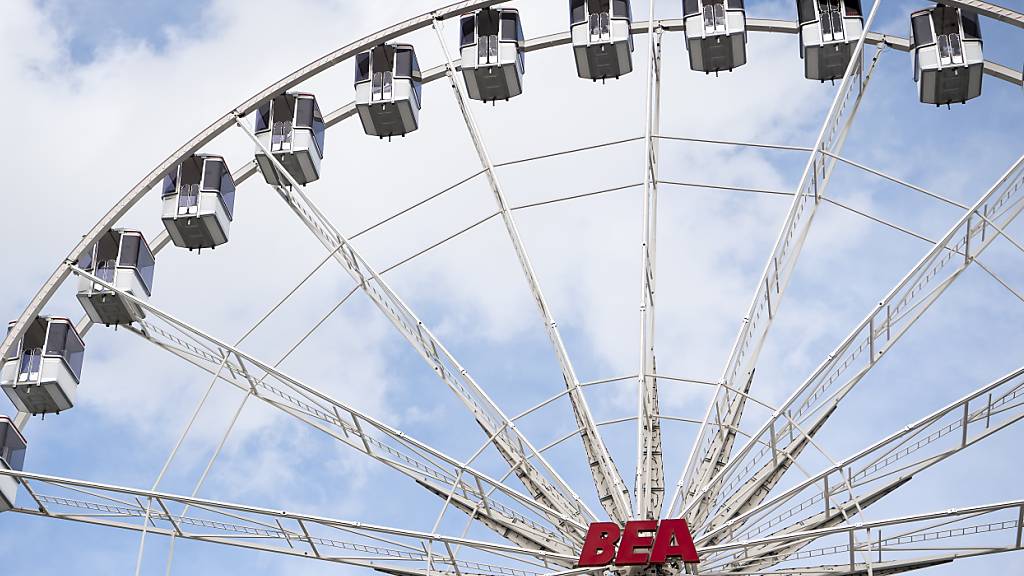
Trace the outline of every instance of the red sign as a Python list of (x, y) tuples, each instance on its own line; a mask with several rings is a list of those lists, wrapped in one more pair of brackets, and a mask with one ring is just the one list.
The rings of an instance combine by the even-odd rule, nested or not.
[[(610, 522), (593, 523), (589, 528), (578, 563), (578, 567), (593, 567), (606, 566), (613, 563), (618, 566), (643, 565), (662, 565), (670, 558), (678, 558), (687, 563), (698, 563), (699, 559), (694, 542), (685, 519), (668, 519), (660, 522), (656, 520), (629, 521), (622, 530), (618, 524)], [(617, 553), (615, 544), (619, 544)]]

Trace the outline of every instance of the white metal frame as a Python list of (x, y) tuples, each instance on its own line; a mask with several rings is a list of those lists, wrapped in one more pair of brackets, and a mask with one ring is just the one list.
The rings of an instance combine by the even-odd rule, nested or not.
[[(1005, 229), (1024, 208), (1024, 156), (975, 204), (915, 268), (732, 457), (745, 403), (751, 399), (750, 386), (758, 355), (817, 208), (825, 191), (836, 162), (844, 162), (941, 200), (953, 202), (841, 156), (842, 146), (882, 50), (909, 51), (907, 40), (869, 32), (879, 4), (876, 0), (842, 84), (814, 148), (713, 141), (708, 142), (812, 152), (797, 193), (747, 189), (742, 191), (794, 195), (793, 204), (726, 369), (703, 420), (660, 414), (656, 381), (688, 381), (657, 373), (654, 348), (657, 212), (658, 184), (737, 189), (725, 185), (663, 182), (658, 175), (658, 142), (674, 137), (659, 134), (662, 33), (682, 31), (682, 20), (662, 20), (650, 19), (632, 24), (633, 34), (648, 34), (649, 52), (645, 128), (644, 141), (644, 181), (640, 184), (517, 206), (508, 203), (495, 168), (533, 159), (493, 163), (466, 100), (440, 27), (441, 21), (502, 3), (492, 0), (459, 2), (380, 31), (309, 64), (230, 111), (155, 169), (99, 221), (41, 288), (0, 346), (1, 358), (72, 273), (108, 289), (149, 313), (127, 330), (230, 384), (411, 478), (444, 501), (433, 532), (418, 532), (276, 511), (29, 473), (0, 470), (0, 475), (16, 478), (37, 507), (17, 512), (344, 563), (401, 575), (474, 574), (521, 576), (589, 573), (572, 567), (588, 523), (598, 518), (546, 460), (543, 452), (577, 434), (582, 440), (600, 501), (614, 521), (659, 517), (663, 503), (664, 472), (661, 460), (661, 421), (701, 423), (700, 435), (669, 509), (689, 519), (703, 556), (702, 573), (762, 573), (778, 563), (848, 554), (836, 564), (777, 570), (781, 573), (819, 570), (834, 574), (914, 569), (969, 556), (1021, 549), (1024, 501), (854, 524), (851, 518), (922, 471), (1024, 419), (1022, 368), (840, 462), (766, 501), (767, 495), (807, 446), (818, 448), (813, 438), (845, 396), (945, 290), (974, 262), (1020, 298), (1020, 294), (976, 258), (997, 238), (1024, 249)], [(290, 184), (275, 190), (326, 248), (356, 284), (373, 301), (484, 429), (486, 440), (468, 461), (460, 461), (344, 404), (76, 267), (77, 258), (156, 185), (167, 171), (235, 124), (263, 148), (242, 119), (260, 104), (368, 48), (432, 25), (444, 50), (446, 63), (423, 72), (423, 83), (448, 77), (483, 168), (461, 183), (485, 174), (499, 206), (495, 213), (379, 273), (365, 261), (271, 153), (266, 155)], [(387, 284), (380, 275), (500, 214), (562, 369), (567, 390), (510, 419)], [(514, 211), (638, 186), (644, 187), (641, 256), (640, 358), (638, 375), (585, 383), (578, 379), (515, 222)], [(538, 450), (517, 428), (517, 421), (563, 397), (569, 398), (579, 425), (576, 431)], [(631, 378), (638, 382), (637, 416), (596, 423), (583, 395), (585, 386)], [(637, 426), (636, 507), (600, 435), (599, 426), (635, 421)], [(1008, 545), (957, 548), (935, 555), (913, 557), (917, 539), (945, 539), (1014, 530)], [(435, 533), (448, 507), (457, 508), (513, 544), (499, 544)], [(989, 17), (1024, 27), (1022, 14), (979, 0), (950, 0)], [(474, 461), (492, 446), (509, 464), (505, 476), (497, 480), (473, 468)], [(790, 22), (748, 19), (747, 31), (797, 34), (799, 27)], [(525, 52), (569, 44), (568, 32), (524, 42)], [(513, 561), (514, 567), (458, 559), (462, 548)], [(985, 74), (1021, 85), (1021, 72), (986, 61)], [(328, 127), (356, 115), (350, 103), (325, 117)], [(849, 537), (847, 546), (808, 547), (837, 535)], [(864, 46), (879, 46), (868, 72), (863, 71)], [(257, 171), (253, 162), (233, 175), (237, 186)], [(528, 488), (524, 494), (504, 483), (513, 474)], [(345, 532), (354, 542), (320, 535), (319, 530)], [(151, 244), (155, 254), (170, 242), (165, 232)], [(65, 495), (41, 495), (34, 485), (65, 491)], [(890, 227), (924, 238), (895, 224), (855, 211)], [(93, 325), (85, 318), (77, 325), (83, 336)], [(15, 423), (24, 430), (28, 416), (19, 413)]]

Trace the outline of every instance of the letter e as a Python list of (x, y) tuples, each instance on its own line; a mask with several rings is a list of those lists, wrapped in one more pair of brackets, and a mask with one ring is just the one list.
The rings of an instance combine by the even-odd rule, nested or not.
[[(642, 565), (648, 563), (648, 553), (635, 551), (638, 549), (650, 550), (654, 537), (653, 533), (657, 530), (658, 524), (656, 520), (627, 521), (615, 563), (620, 566), (635, 565)], [(651, 532), (651, 536), (640, 536), (638, 532)]]

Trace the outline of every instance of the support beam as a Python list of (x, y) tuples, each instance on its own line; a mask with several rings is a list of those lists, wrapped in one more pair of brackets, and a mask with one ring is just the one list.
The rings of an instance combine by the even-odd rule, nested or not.
[(441, 30), (441, 20), (436, 20), (433, 26), (446, 60), (448, 78), (457, 103), (496, 201), (525, 279), (530, 289), (559, 364), (576, 420), (582, 431), (580, 435), (598, 496), (604, 508), (611, 518), (622, 524), (632, 516), (632, 506), (629, 500), (628, 491), (601, 437), (581, 388), (580, 383), (549, 305), (545, 297), (508, 202), (476, 121), (467, 103), (467, 97), (457, 79), (455, 66)]
[(376, 45), (429, 26), (435, 17), (452, 17), (501, 3), (504, 0), (462, 0), (436, 10), (411, 18), (350, 43), (304, 66), (264, 89), (215, 121), (163, 161), (148, 174), (108, 211), (82, 238), (41, 287), (0, 343), (0, 357), (5, 357), (14, 344), (21, 339), (30, 322), (40, 315), (44, 307), (71, 273), (71, 268), (84, 253), (151, 190), (161, 182), (165, 174), (192, 154), (197, 152), (233, 125), (237, 116), (252, 113), (264, 102), (335, 66)]
[[(756, 287), (751, 304), (741, 323), (740, 329), (721, 378), (722, 384), (716, 391), (676, 489), (671, 510), (689, 509), (691, 524), (700, 525), (707, 518), (709, 501), (717, 495), (713, 490), (694, 508), (695, 497), (727, 464), (736, 438), (733, 429), (738, 428), (745, 406), (745, 397), (730, 394), (729, 388), (742, 384), (748, 392), (755, 374), (757, 361), (798, 260), (821, 198), (827, 188), (836, 160), (825, 153), (839, 154), (862, 102), (867, 87), (883, 49), (879, 48), (867, 73), (864, 66), (866, 35), (862, 35), (853, 50), (855, 56), (851, 59), (807, 163), (786, 219)], [(864, 31), (870, 31), (882, 1), (876, 0), (865, 24)]]
[[(851, 510), (856, 500), (863, 509), (910, 483), (914, 477), (934, 466), (1012, 426), (1024, 418), (1024, 368), (1021, 368), (938, 410), (826, 469), (756, 507), (745, 511), (698, 539), (698, 545), (713, 545), (725, 539), (740, 540), (788, 534), (837, 525), (843, 521), (842, 512)], [(748, 568), (764, 569), (787, 558), (806, 543), (769, 544), (755, 555), (763, 560), (758, 564), (751, 554)], [(848, 481), (857, 492), (844, 494), (838, 484)]]
[(643, 217), (640, 260), (641, 264), (640, 330), (637, 426), (637, 454), (635, 480), (636, 517), (640, 519), (654, 519), (659, 517), (664, 500), (665, 482), (663, 460), (660, 409), (656, 373), (655, 335), (657, 208), (659, 173), (658, 161), (659, 141), (654, 137), (660, 130), (662, 39), (662, 32), (655, 29), (654, 10), (655, 2), (651, 0), (648, 27), (648, 48), (649, 64), (646, 91), (646, 124), (644, 162), (644, 193), (642, 213)]
[(593, 514), (521, 432), (437, 338), (359, 253), (351, 243), (307, 196), (305, 190), (241, 120), (236, 117), (236, 123), (273, 164), (275, 170), (292, 185), (288, 188), (276, 186), (278, 194), (349, 275), (442, 381), (464, 405), (523, 484), (541, 506), (558, 512), (559, 518), (572, 520), (561, 526), (574, 538), (580, 537), (579, 528), (595, 518)]
[(147, 319), (128, 329), (212, 374), (223, 371), (219, 378), (323, 432), (354, 449), (403, 474), (435, 493), (445, 494), (453, 490), (468, 501), (483, 506), (484, 496), (477, 487), (477, 480), (488, 489), (494, 489), (500, 498), (490, 497), (486, 503), (491, 515), (476, 514), (483, 524), (520, 545), (567, 553), (581, 540), (577, 535), (585, 528), (573, 520), (430, 446), (289, 376), (231, 345), (214, 338), (153, 306), (76, 267), (74, 273), (90, 280), (145, 311)]
[[(893, 574), (951, 562), (959, 559), (1020, 550), (1016, 537), (1023, 500), (988, 505), (969, 507), (861, 523), (851, 526), (840, 526), (698, 548), (702, 558), (717, 557), (722, 559), (715, 562), (702, 562), (701, 575), (744, 574), (764, 574), (764, 571), (749, 567), (758, 550), (770, 545), (805, 545), (826, 538), (818, 547), (807, 549), (788, 558), (785, 568), (771, 572), (798, 574), (803, 576)], [(873, 550), (882, 557), (881, 561), (865, 564), (850, 560), (851, 554), (868, 553)], [(876, 536), (884, 530), (883, 537)]]
[(990, 230), (989, 220), (1004, 229), (1024, 210), (1024, 156), (1022, 156), (998, 182), (974, 204), (932, 249), (879, 303), (769, 419), (743, 448), (699, 494), (691, 506), (702, 500), (708, 501), (712, 518), (709, 524), (699, 526), (706, 532), (709, 526), (718, 526), (762, 501), (782, 476), (789, 461), (775, 463), (767, 452), (757, 448), (760, 443), (769, 442), (773, 432), (779, 441), (779, 448), (795, 458), (806, 445), (803, 438), (791, 436), (790, 420), (800, 423), (812, 435), (823, 426), (842, 400), (948, 288), (999, 235)]
[[(395, 566), (426, 569), (427, 554), (422, 551), (422, 544), (430, 540), (471, 549), (499, 561), (510, 559), (520, 564), (515, 569), (536, 573), (530, 566), (573, 566), (575, 555), (558, 554), (510, 545), (397, 528), (165, 493), (17, 471), (0, 470), (0, 475), (16, 478), (23, 484), (32, 483), (37, 498), (47, 505), (45, 509), (15, 508), (19, 513), (137, 531), (144, 529), (139, 521), (148, 517), (150, 523), (145, 529), (150, 534), (235, 546), (275, 553), (372, 568)], [(508, 567), (472, 562), (449, 564), (441, 559), (440, 564), (474, 573), (507, 574)], [(155, 501), (159, 508), (148, 513), (140, 501)], [(296, 543), (305, 544), (309, 549), (291, 547)], [(195, 512), (189, 515), (184, 511), (191, 508)]]
[[(43, 308), (71, 273), (70, 267), (101, 235), (112, 227), (159, 182), (167, 172), (191, 154), (197, 152), (234, 124), (236, 116), (249, 114), (267, 99), (286, 91), (365, 50), (379, 44), (430, 25), (435, 18), (449, 18), (498, 4), (505, 0), (459, 1), (438, 10), (405, 21), (358, 40), (306, 65), (250, 98), (203, 130), (151, 171), (96, 223), (43, 284), (0, 344), (0, 357), (4, 356), (21, 337), (31, 320), (42, 313)], [(750, 18), (747, 22), (747, 31), (794, 34), (799, 31), (795, 23), (788, 21)], [(985, 61), (983, 73), (1017, 85), (1024, 85), (1024, 72), (993, 62)], [(567, 44), (572, 40), (567, 32), (526, 40), (524, 47), (526, 53)], [(906, 38), (868, 33), (867, 44), (884, 44), (904, 52), (910, 51), (910, 43)], [(349, 103), (325, 117), (329, 127), (355, 115), (355, 103)], [(681, 31), (684, 27), (681, 19), (658, 20), (658, 26), (665, 31)], [(425, 70), (424, 83), (444, 77), (444, 66)], [(633, 29), (634, 34), (642, 34), (648, 31), (643, 23), (635, 23)]]

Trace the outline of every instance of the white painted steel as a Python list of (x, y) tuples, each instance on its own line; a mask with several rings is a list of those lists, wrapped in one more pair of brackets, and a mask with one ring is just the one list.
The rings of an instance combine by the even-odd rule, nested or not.
[(521, 237), (510, 207), (473, 115), (468, 108), (461, 88), (456, 79), (456, 71), (440, 28), (436, 22), (434, 27), (448, 63), (448, 77), (464, 120), (497, 203), (507, 232), (515, 250), (521, 269), (537, 305), (546, 331), (558, 361), (578, 425), (582, 429), (581, 438), (601, 503), (610, 517), (621, 523), (632, 517), (632, 506), (629, 500), (628, 491), (599, 433), (553, 315), (541, 288), (538, 278)]
[[(231, 516), (276, 512), (0, 470), (0, 480), (18, 478), (39, 509), (20, 512), (346, 563), (405, 576), (484, 574), (528, 576), (538, 571), (457, 560), (459, 547), (481, 550), (502, 557), (526, 555), (542, 571), (572, 565), (586, 524), (596, 518), (514, 425), (517, 419), (567, 394), (573, 401), (597, 487), (610, 515), (619, 522), (634, 516), (624, 484), (597, 432), (597, 427), (634, 418), (594, 423), (512, 218), (513, 211), (534, 205), (511, 207), (505, 200), (492, 163), (454, 77), (459, 65), (452, 61), (424, 72), (424, 83), (449, 76), (485, 170), (499, 204), (501, 213), (563, 368), (568, 390), (509, 420), (306, 196), (302, 187), (272, 156), (263, 170), (285, 175), (277, 192), (475, 416), (510, 468), (529, 489), (526, 496), (472, 469), (472, 461), (459, 462), (332, 399), (149, 305), (118, 283), (108, 284), (74, 267), (74, 260), (146, 193), (172, 165), (197, 150), (264, 101), (367, 48), (444, 19), (500, 2), (461, 2), (391, 27), (332, 53), (271, 86), (210, 126), (145, 178), (95, 226), (43, 286), (0, 348), (6, 352), (71, 272), (151, 314), (127, 330), (280, 409), (411, 478), (516, 545), (500, 545), (384, 528), (372, 537), (398, 548), (374, 547), (315, 536), (324, 519), (280, 513), (295, 526), (215, 523), (170, 512), (173, 502)], [(908, 482), (913, 475), (1019, 421), (1021, 385), (1012, 374), (804, 482), (802, 490), (761, 502), (831, 414), (838, 402), (1021, 210), (1022, 159), (885, 302), (895, 303), (896, 315), (888, 308), (882, 337), (877, 310), (868, 318), (868, 342), (849, 352), (860, 331), (836, 351), (853, 363), (868, 345), (869, 363), (837, 390), (831, 388), (840, 371), (827, 381), (814, 380), (829, 368), (832, 357), (736, 456), (749, 460), (741, 470), (735, 459), (712, 472), (695, 496), (708, 498), (707, 520), (694, 523), (709, 564), (703, 574), (760, 572), (775, 564), (849, 552), (849, 562), (800, 568), (803, 574), (910, 570), (967, 556), (1020, 549), (1022, 520), (983, 524), (982, 531), (1015, 531), (1016, 544), (955, 551), (948, 547), (931, 557), (892, 559), (892, 550), (908, 551), (902, 534), (873, 541), (871, 530), (953, 518), (966, 520), (1009, 511), (1024, 517), (1024, 502), (831, 528), (831, 524)], [(693, 421), (659, 414), (654, 356), (654, 263), (656, 228), (660, 42), (662, 31), (682, 31), (682, 20), (656, 20), (628, 24), (624, 30), (649, 34), (651, 73), (648, 85), (645, 161), (640, 383), (638, 398), (637, 517), (656, 517), (661, 507), (660, 420)], [(819, 198), (837, 159), (870, 73), (856, 81), (857, 98), (849, 109), (852, 63), (793, 203)], [(128, 502), (112, 505), (110, 497), (91, 502), (38, 494), (29, 483), (36, 481), (58, 487), (109, 491), (155, 500), (159, 511)], [(724, 378), (718, 390), (734, 396), (721, 422), (709, 424), (710, 409), (701, 425), (718, 427), (720, 436), (734, 438), (746, 393), (741, 384)], [(1012, 24), (1021, 15), (978, 0), (951, 0)], [(747, 31), (797, 34), (794, 23), (749, 19)], [(911, 50), (907, 40), (866, 32), (856, 50), (868, 44)], [(571, 43), (570, 33), (525, 41), (524, 52)], [(984, 73), (1020, 85), (1020, 72), (986, 61)], [(940, 540), (978, 532), (978, 525), (954, 534), (935, 524), (915, 531)], [(824, 510), (797, 521), (792, 512), (803, 496), (823, 505)], [(814, 541), (836, 535), (849, 535), (849, 548), (806, 549)], [(773, 293), (766, 273), (765, 308), (770, 319), (785, 286)], [(356, 115), (354, 103), (326, 116), (328, 127)], [(958, 255), (964, 261), (941, 283), (934, 279)], [(330, 519), (326, 527), (372, 532), (380, 527), (351, 527)], [(148, 517), (164, 524), (161, 528), (121, 521)], [(230, 534), (191, 534), (186, 526), (224, 531)], [(235, 176), (238, 184), (256, 171), (252, 162)], [(166, 232), (152, 245), (156, 253), (171, 241)], [(418, 539), (418, 547), (395, 542), (394, 536)], [(432, 543), (443, 542), (448, 556), (433, 554)], [(855, 554), (872, 556), (877, 550), (878, 560), (855, 561)], [(577, 569), (553, 572), (566, 575), (592, 572)], [(776, 276), (788, 279), (791, 267), (780, 272), (776, 262)], [(28, 418), (20, 413), (15, 422), (23, 430)], [(86, 513), (53, 513), (59, 506)], [(80, 323), (83, 335), (92, 324), (87, 318)], [(420, 566), (380, 564), (413, 561)], [(338, 556), (327, 551), (333, 547), (346, 551)], [(776, 461), (764, 463), (765, 449)], [(853, 476), (842, 470), (862, 466)], [(416, 549), (414, 560), (402, 554)]]
[[(574, 556), (508, 545), (425, 532), (197, 498), (160, 492), (9, 470), (0, 470), (0, 478), (13, 478), (26, 485), (35, 485), (35, 495), (42, 510), (19, 508), (19, 512), (142, 532), (144, 526), (132, 522), (146, 515), (145, 508), (137, 503), (142, 499), (157, 503), (158, 510), (151, 514), (152, 525), (147, 530), (153, 534), (189, 539), (375, 568), (379, 562), (422, 562), (426, 555), (422, 551), (422, 542), (435, 541), (513, 557), (539, 560), (544, 565), (570, 565)], [(293, 547), (292, 543), (347, 551), (345, 556), (323, 555)], [(172, 509), (194, 509), (196, 514), (188, 517), (187, 512), (172, 513)], [(41, 486), (58, 491), (54, 496), (39, 492)], [(290, 529), (281, 525), (285, 522), (294, 525)]]
[[(583, 529), (581, 525), (553, 510), (413, 438), (408, 435), (340, 402), (225, 343), (126, 293), (76, 267), (72, 273), (88, 278), (145, 309), (150, 316), (137, 328), (127, 328), (168, 351), (214, 375), (223, 366), (226, 372), (220, 379), (291, 415), (380, 462), (408, 476), (429, 490), (446, 492), (457, 484), (460, 501), (467, 506), (480, 502), (482, 496), (475, 482), (494, 488), (509, 498), (507, 505), (495, 500), (486, 503), (493, 516), (481, 515), (483, 522), (511, 539), (529, 539), (531, 544), (567, 549), (572, 541), (538, 523), (550, 518), (570, 534)], [(535, 520), (524, 516), (518, 509), (532, 510)], [(461, 474), (474, 482), (454, 480)]]
[(655, 336), (657, 208), (659, 175), (658, 154), (660, 141), (654, 138), (660, 129), (661, 91), (662, 31), (655, 31), (654, 0), (649, 3), (648, 40), (648, 72), (645, 103), (644, 190), (642, 213), (642, 235), (641, 239), (639, 364), (637, 426), (637, 456), (634, 488), (636, 504), (636, 519), (650, 519), (660, 517), (665, 488), (660, 411), (656, 374)]
[[(824, 156), (823, 151), (840, 153), (851, 125), (859, 109), (870, 74), (865, 77), (863, 64), (866, 35), (862, 35), (854, 48), (854, 52), (807, 163), (791, 207), (758, 283), (750, 306), (743, 320), (721, 380), (724, 385), (717, 390), (705, 416), (705, 421), (678, 483), (670, 508), (674, 514), (683, 509), (691, 510), (695, 497), (728, 462), (736, 434), (730, 430), (737, 428), (745, 405), (743, 396), (730, 396), (727, 386), (749, 390), (755, 374), (756, 364), (777, 310), (793, 273), (822, 194), (827, 187), (836, 160)], [(708, 513), (705, 501), (690, 517), (690, 522), (701, 524)], [(865, 26), (865, 32), (870, 29), (882, 0), (876, 0)]]
[[(534, 497), (552, 509), (568, 516), (578, 527), (586, 524), (594, 515), (507, 417), (423, 323), (359, 254), (351, 244), (307, 197), (303, 189), (273, 156), (269, 156), (275, 166), (291, 182), (292, 188), (276, 187), (279, 195), (310, 230), (333, 255), (336, 260), (385, 315), (442, 380), (459, 398), (492, 440), (493, 444)], [(238, 126), (261, 146), (245, 125), (238, 118)]]
[[(797, 454), (807, 445), (790, 437), (790, 420), (802, 423), (813, 435), (835, 411), (839, 403), (930, 306), (972, 263), (999, 235), (990, 230), (989, 218), (1004, 228), (1024, 210), (1024, 156), (953, 226), (940, 241), (869, 314), (772, 416), (728, 464), (697, 495), (691, 507), (707, 494), (712, 513), (723, 510), (710, 529), (744, 512), (762, 500), (777, 480), (779, 465), (772, 462), (773, 450)], [(846, 381), (840, 380), (847, 372), (852, 373)]]

